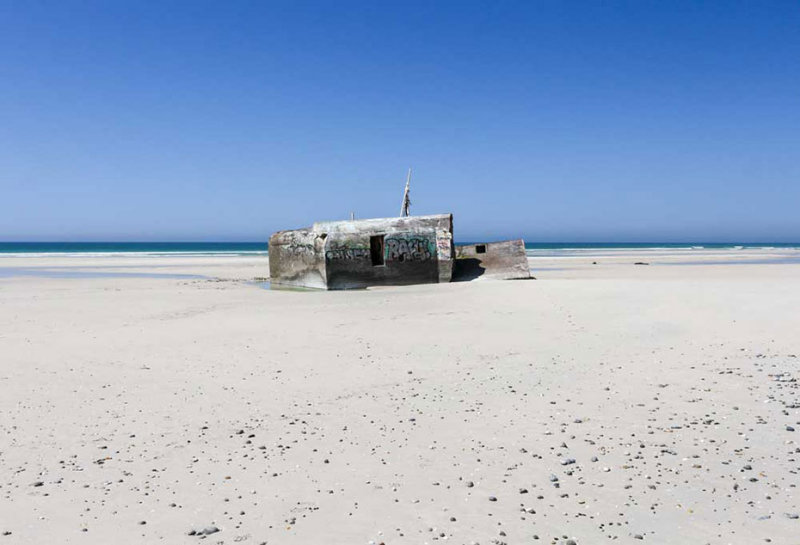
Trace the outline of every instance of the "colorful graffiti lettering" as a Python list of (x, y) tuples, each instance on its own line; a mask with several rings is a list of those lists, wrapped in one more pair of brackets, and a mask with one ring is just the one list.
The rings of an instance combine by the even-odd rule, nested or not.
[(386, 252), (385, 256), (387, 261), (424, 261), (432, 258), (435, 251), (429, 239), (415, 236), (413, 237), (404, 238), (396, 237), (386, 238), (385, 243)]
[(341, 260), (352, 260), (369, 258), (370, 254), (369, 249), (356, 247), (354, 248), (341, 247), (339, 248), (333, 248), (325, 252), (326, 261)]

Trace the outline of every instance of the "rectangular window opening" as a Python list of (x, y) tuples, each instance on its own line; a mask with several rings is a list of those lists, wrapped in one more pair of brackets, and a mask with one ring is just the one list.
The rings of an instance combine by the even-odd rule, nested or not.
[(384, 239), (385, 235), (376, 235), (370, 237), (370, 249), (371, 261), (373, 266), (381, 266), (385, 264), (384, 257)]
[(480, 244), (475, 246), (475, 250), (477, 254), (481, 254), (486, 253), (486, 245), (484, 244)]

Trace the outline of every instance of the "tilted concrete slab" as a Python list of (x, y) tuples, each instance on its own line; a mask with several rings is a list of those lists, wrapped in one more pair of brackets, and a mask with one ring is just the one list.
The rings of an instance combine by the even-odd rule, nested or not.
[(453, 281), (462, 281), (480, 278), (509, 279), (530, 279), (531, 276), (523, 239), (505, 241), (454, 246), (456, 257)]

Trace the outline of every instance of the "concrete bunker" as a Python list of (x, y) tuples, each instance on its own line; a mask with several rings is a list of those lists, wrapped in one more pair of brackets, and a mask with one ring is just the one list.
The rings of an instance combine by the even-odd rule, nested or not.
[[(353, 289), (384, 285), (400, 285), (449, 282), (457, 278), (460, 270), (459, 261), (480, 255), (477, 266), (490, 272), (486, 277), (503, 278), (530, 278), (522, 240), (474, 245), (456, 247), (453, 242), (453, 214), (425, 215), (343, 221), (317, 222), (310, 228), (276, 232), (269, 239), (269, 262), (271, 282), (273, 286), (300, 287), (326, 289)], [(467, 266), (464, 280), (472, 273)]]

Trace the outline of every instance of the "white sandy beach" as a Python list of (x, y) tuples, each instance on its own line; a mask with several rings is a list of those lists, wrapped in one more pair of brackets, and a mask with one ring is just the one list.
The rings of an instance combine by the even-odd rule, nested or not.
[(145, 543), (346, 544), (519, 543), (800, 544), (800, 358), (800, 264), (767, 262), (799, 256), (787, 250), (663, 252), (614, 251), (530, 259), (537, 281), (480, 281), (342, 292), (269, 291), (253, 281), (268, 274), (267, 257), (98, 256), (0, 257), (0, 543)]

